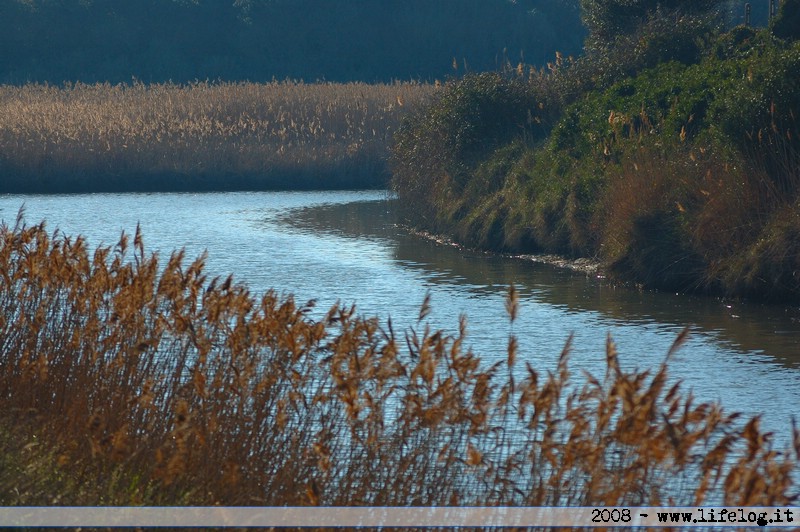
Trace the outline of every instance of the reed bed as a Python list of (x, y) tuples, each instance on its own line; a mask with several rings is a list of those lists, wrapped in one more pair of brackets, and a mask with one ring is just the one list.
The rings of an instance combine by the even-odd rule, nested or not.
[[(800, 435), (795, 429), (793, 448), (778, 452), (756, 418), (741, 423), (716, 404), (699, 404), (668, 377), (668, 360), (688, 336), (682, 332), (659, 368), (624, 371), (611, 337), (606, 344), (606, 375), (572, 377), (569, 366), (571, 339), (549, 368), (532, 368), (512, 333), (503, 347), (506, 359), (489, 367), (465, 346), (466, 318), (455, 335), (427, 327), (428, 301), (423, 302), (417, 324), (402, 331), (337, 304), (318, 320), (308, 316), (312, 303), (301, 305), (270, 292), (256, 297), (230, 277), (206, 279), (202, 257), (187, 263), (181, 251), (164, 260), (145, 252), (141, 232), (90, 253), (85, 240), (47, 232), (43, 225), (26, 226), (19, 221), (0, 229), (0, 352), (0, 503), (7, 505), (518, 505), (696, 505), (719, 502), (732, 505), (785, 505), (797, 500), (791, 481), (800, 455)], [(512, 326), (520, 310), (516, 291), (510, 287), (505, 308)]]
[(406, 111), (422, 104), (433, 92), (434, 86), (412, 82), (383, 84), (348, 83), (344, 84), (279, 81), (261, 84), (251, 83), (135, 84), (69, 84), (59, 87), (35, 84), (0, 87), (0, 192), (30, 192), (119, 190), (169, 190), (384, 187), (388, 177), (385, 163), (390, 139)]
[(711, 143), (687, 142), (685, 128), (672, 139), (650, 133), (655, 126), (644, 116), (634, 118), (618, 117), (612, 138), (606, 145), (612, 152), (622, 143), (622, 149), (610, 156), (620, 160), (606, 168), (607, 183), (591, 221), (600, 229), (599, 240), (610, 269), (640, 280), (646, 286), (658, 285), (676, 291), (702, 291), (785, 303), (796, 301), (800, 292), (800, 255), (798, 251), (800, 175), (800, 150), (795, 140), (800, 132), (794, 118), (781, 122), (773, 119), (769, 126), (748, 133), (737, 151), (726, 153)]

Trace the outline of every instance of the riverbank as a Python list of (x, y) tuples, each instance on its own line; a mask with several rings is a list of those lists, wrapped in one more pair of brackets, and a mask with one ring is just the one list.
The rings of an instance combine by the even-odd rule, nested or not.
[(385, 187), (389, 177), (386, 162), (390, 141), (403, 116), (429, 99), (436, 89), (433, 85), (410, 83), (369, 84), (363, 83), (325, 83), (309, 84), (285, 81), (268, 83), (118, 84), (70, 84), (59, 87), (46, 85), (0, 86), (0, 193), (28, 193), (314, 189), (356, 189)]
[[(525, 261), (553, 266), (600, 278), (605, 278), (604, 265), (599, 261), (589, 258), (572, 258), (562, 255), (541, 253), (537, 254), (502, 253), (502, 255)], [(446, 235), (436, 234), (410, 226), (400, 224), (401, 228), (408, 233), (442, 245), (450, 246), (462, 249), (469, 249), (475, 252), (492, 253), (492, 252), (475, 248), (467, 248)]]
[(74, 236), (50, 236), (42, 225), (0, 229), (0, 338), (0, 408), (0, 503), (8, 505), (141, 505), (378, 506), (503, 505), (534, 506), (702, 504), (723, 501), (727, 505), (779, 506), (791, 503), (795, 452), (777, 454), (756, 419), (741, 424), (718, 406), (691, 399), (668, 375), (669, 360), (687, 342), (687, 330), (677, 336), (662, 365), (639, 371), (621, 363), (610, 337), (599, 357), (606, 362), (600, 377), (568, 372), (573, 339), (544, 368), (525, 359), (513, 331), (520, 305), (520, 293), (509, 289), (505, 303), (511, 337), (498, 340), (501, 359), (489, 367), (464, 346), (465, 321), (456, 334), (427, 328), (428, 300), (421, 306), (417, 330), (400, 329), (337, 304), (319, 319), (310, 318), (311, 307), (271, 292), (255, 296), (230, 277), (207, 279), (202, 258), (188, 264), (178, 252), (163, 260), (145, 251), (141, 232), (90, 253), (90, 244)]
[(777, 37), (778, 22), (770, 29), (737, 28), (719, 34), (690, 16), (673, 25), (667, 18), (655, 18), (640, 29), (640, 47), (621, 39), (604, 54), (590, 54), (571, 62), (559, 56), (549, 72), (522, 71), (473, 75), (449, 84), (429, 105), (410, 117), (395, 139), (392, 185), (406, 211), (406, 223), (436, 234), (444, 234), (469, 247), (516, 254), (560, 255), (574, 259), (595, 256), (611, 278), (649, 288), (791, 304), (800, 303), (800, 131), (797, 124), (800, 45), (790, 34)]

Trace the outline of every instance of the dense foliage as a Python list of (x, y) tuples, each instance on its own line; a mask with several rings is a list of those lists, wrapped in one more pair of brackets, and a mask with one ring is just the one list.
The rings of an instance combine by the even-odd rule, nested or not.
[(84, 81), (88, 82), (130, 82), (133, 77), (146, 83), (214, 80), (258, 82), (287, 79), (375, 82), (412, 79), (430, 81), (453, 74), (453, 61), (458, 63), (458, 71), (495, 69), (509, 59), (516, 64), (521, 58), (539, 65), (557, 49), (570, 53), (578, 52), (583, 35), (577, 0), (386, 0), (376, 1), (293, 0), (0, 0), (0, 83)]
[(707, 12), (722, 5), (725, 0), (581, 0), (582, 19), (589, 32), (587, 39), (587, 47), (591, 50), (603, 50), (614, 45), (617, 39), (635, 32), (639, 27), (650, 19), (667, 14), (675, 15), (679, 18), (684, 16)]
[[(655, 12), (631, 34), (616, 37), (603, 54), (592, 51), (575, 62), (562, 61), (535, 76), (495, 76), (496, 86), (515, 85), (530, 103), (507, 120), (506, 136), (493, 132), (496, 142), (470, 157), (453, 156), (453, 143), (435, 127), (460, 122), (465, 116), (438, 119), (452, 94), (476, 93), (465, 88), (482, 85), (476, 75), (459, 80), (401, 129), (394, 154), (394, 189), (414, 207), (409, 220), (453, 235), (469, 245), (508, 250), (540, 250), (601, 258), (610, 272), (644, 285), (679, 291), (702, 291), (784, 301), (800, 301), (799, 197), (800, 181), (800, 132), (795, 118), (800, 111), (800, 43), (775, 36), (770, 30), (738, 26), (726, 32), (717, 31), (706, 15), (683, 15), (674, 23)], [(795, 13), (787, 2), (769, 28), (790, 28)], [(418, 154), (427, 154), (421, 172), (404, 163)], [(493, 90), (481, 89), (481, 96), (495, 98)]]

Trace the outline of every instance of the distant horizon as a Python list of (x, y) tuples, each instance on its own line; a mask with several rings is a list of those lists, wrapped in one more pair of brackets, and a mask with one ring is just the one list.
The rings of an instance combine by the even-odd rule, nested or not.
[(553, 59), (557, 50), (566, 56), (580, 54), (585, 31), (580, 19), (579, 0), (463, 0), (358, 2), (343, 4), (322, 0), (249, 1), (224, 4), (216, 1), (181, 3), (174, 0), (144, 0), (121, 2), (107, 0), (22, 3), (16, 0), (0, 0), (0, 49), (8, 51), (0, 56), (0, 84), (87, 82), (129, 83), (135, 80), (148, 83), (207, 81), (264, 81), (283, 80), (345, 82), (434, 81), (471, 71), (495, 70), (522, 62), (540, 67)]

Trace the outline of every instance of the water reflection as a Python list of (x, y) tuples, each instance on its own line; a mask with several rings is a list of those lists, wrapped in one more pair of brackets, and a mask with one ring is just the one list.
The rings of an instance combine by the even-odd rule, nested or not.
[(362, 314), (391, 320), (399, 333), (416, 324), (420, 304), (429, 291), (432, 296), (431, 328), (457, 332), (460, 312), (469, 316), (467, 344), (489, 364), (505, 357), (507, 335), (513, 331), (503, 312), (506, 287), (513, 282), (521, 289), (521, 313), (512, 327), (520, 342), (520, 358), (544, 371), (552, 369), (569, 333), (576, 333), (571, 366), (578, 381), (582, 369), (600, 376), (605, 372), (605, 335), (610, 332), (618, 344), (623, 366), (657, 367), (680, 329), (688, 325), (698, 332), (671, 362), (670, 375), (695, 391), (698, 400), (719, 400), (728, 408), (750, 415), (765, 413), (765, 427), (786, 434), (790, 415), (800, 415), (800, 374), (798, 370), (798, 324), (794, 314), (783, 309), (750, 305), (727, 305), (717, 300), (617, 289), (591, 277), (531, 262), (471, 252), (426, 241), (398, 228), (392, 205), (381, 192), (307, 192), (297, 193), (124, 194), (29, 196), (0, 196), (0, 219), (12, 223), (21, 204), (27, 204), (26, 219), (31, 224), (46, 219), (50, 230), (60, 228), (66, 235), (84, 235), (91, 246), (117, 243), (121, 229), (130, 233), (141, 223), (147, 251), (160, 251), (163, 261), (172, 250), (185, 247), (188, 259), (208, 251), (206, 274), (211, 276), (232, 274), (256, 295), (273, 288), (283, 294), (294, 294), (299, 302), (318, 297), (320, 316), (335, 302), (355, 303)]
[(701, 331), (732, 348), (751, 355), (765, 354), (790, 367), (800, 367), (800, 313), (798, 309), (659, 292), (643, 291), (614, 286), (592, 276), (522, 259), (475, 252), (422, 239), (399, 227), (398, 220), (390, 200), (319, 206), (295, 210), (281, 217), (280, 221), (302, 231), (334, 234), (338, 236), (378, 241), (391, 249), (394, 261), (417, 274), (431, 284), (447, 285), (454, 284), (477, 295), (492, 295), (504, 290), (512, 282), (518, 286), (521, 297), (575, 313), (597, 312), (605, 318), (623, 323), (658, 324), (663, 327), (677, 329), (688, 326)]

